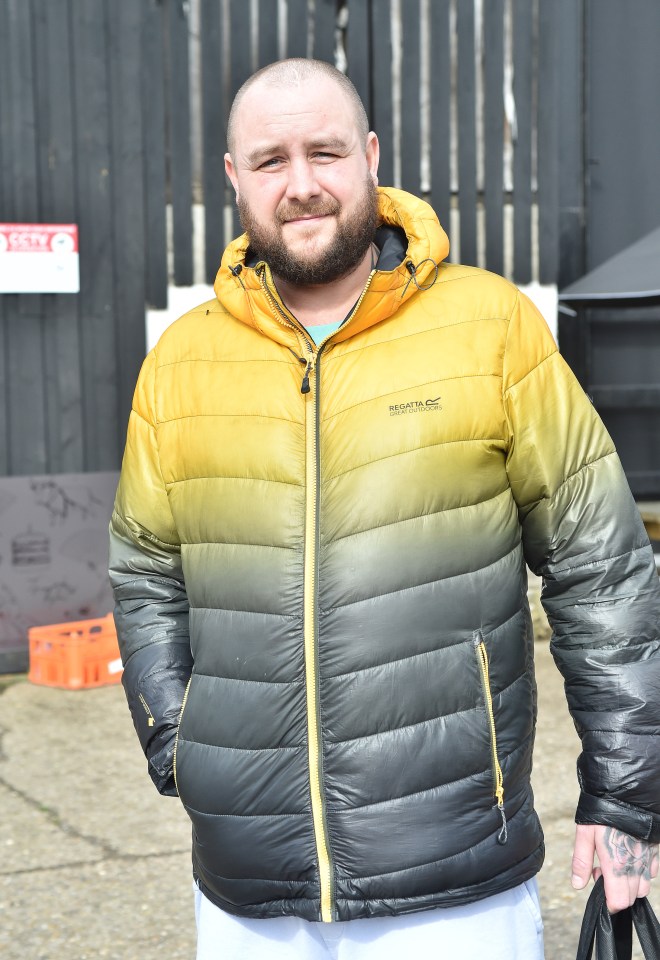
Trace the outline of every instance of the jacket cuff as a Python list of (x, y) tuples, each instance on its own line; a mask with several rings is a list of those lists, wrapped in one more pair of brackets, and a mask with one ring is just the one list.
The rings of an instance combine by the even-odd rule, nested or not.
[(168, 744), (157, 753), (148, 757), (148, 771), (153, 782), (161, 794), (167, 796), (179, 796), (175, 783), (173, 772), (173, 764), (174, 746), (176, 738), (174, 735)]
[(150, 643), (129, 657), (124, 665), (122, 681), (140, 743), (148, 761), (148, 771), (157, 789), (164, 795), (177, 796), (173, 772), (174, 750), (182, 705), (192, 668), (192, 657), (188, 643)]
[(633, 837), (651, 843), (660, 843), (660, 816), (651, 812), (635, 807), (618, 800), (593, 796), (582, 791), (580, 797), (575, 817), (575, 822), (582, 825), (599, 824), (619, 829)]

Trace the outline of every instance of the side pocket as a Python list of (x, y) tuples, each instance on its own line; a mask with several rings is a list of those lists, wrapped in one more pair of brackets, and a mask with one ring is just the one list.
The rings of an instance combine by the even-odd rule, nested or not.
[(147, 723), (149, 728), (153, 727), (155, 723), (155, 720), (152, 712), (142, 692), (138, 692), (138, 698), (144, 710), (147, 717)]
[(488, 654), (482, 633), (478, 631), (474, 637), (474, 645), (481, 678), (484, 700), (489, 731), (493, 777), (493, 792), (502, 821), (502, 825), (497, 837), (499, 844), (506, 844), (508, 837), (508, 833), (506, 817), (504, 806), (504, 785), (502, 771), (498, 756), (496, 728), (490, 683)]
[(191, 674), (186, 686), (179, 716), (177, 728), (174, 745), (173, 758), (173, 774), (175, 786), (178, 794), (179, 790), (177, 779), (177, 770), (176, 766), (177, 760), (177, 753), (180, 727), (184, 712), (192, 679), (192, 675)]

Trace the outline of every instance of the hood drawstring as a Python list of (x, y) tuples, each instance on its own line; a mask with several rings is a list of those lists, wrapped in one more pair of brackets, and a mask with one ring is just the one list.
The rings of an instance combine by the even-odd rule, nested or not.
[(243, 265), (240, 263), (228, 266), (229, 271), (235, 279), (237, 279), (244, 293), (247, 295), (247, 290), (242, 279), (240, 275), (243, 269)]
[(234, 266), (229, 265), (228, 269), (232, 276), (238, 280), (240, 284), (245, 292), (245, 287), (241, 278), (240, 277), (242, 270), (242, 265), (240, 263)]
[[(419, 291), (424, 291), (432, 287), (438, 278), (439, 270), (439, 264), (429, 257), (424, 259), (420, 263), (416, 265), (410, 260), (406, 261), (406, 267), (411, 276), (404, 287), (402, 294), (402, 299), (405, 294), (411, 281)], [(432, 262), (434, 269), (430, 282), (421, 284), (417, 281), (416, 274), (420, 267), (427, 262)]]

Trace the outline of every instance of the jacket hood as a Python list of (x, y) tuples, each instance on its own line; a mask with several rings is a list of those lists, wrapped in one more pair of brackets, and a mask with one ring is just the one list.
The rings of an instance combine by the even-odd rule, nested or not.
[[(389, 316), (418, 291), (434, 283), (438, 275), (438, 268), (449, 252), (449, 241), (430, 205), (415, 196), (393, 188), (378, 188), (379, 212), (381, 223), (402, 229), (408, 239), (404, 259), (392, 270), (378, 269), (372, 274), (359, 307), (349, 322), (334, 334), (334, 340), (339, 342)], [(217, 298), (224, 308), (238, 319), (280, 343), (290, 345), (294, 332), (279, 315), (272, 301), (275, 288), (270, 269), (263, 261), (249, 266), (246, 260), (249, 244), (247, 234), (243, 234), (227, 246), (214, 285)]]

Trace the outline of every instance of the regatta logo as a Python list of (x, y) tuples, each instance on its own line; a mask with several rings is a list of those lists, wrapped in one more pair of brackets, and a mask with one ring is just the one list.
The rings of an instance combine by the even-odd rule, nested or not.
[(389, 410), (390, 416), (399, 416), (425, 412), (438, 411), (442, 410), (441, 397), (425, 399), (399, 404), (390, 405)]

